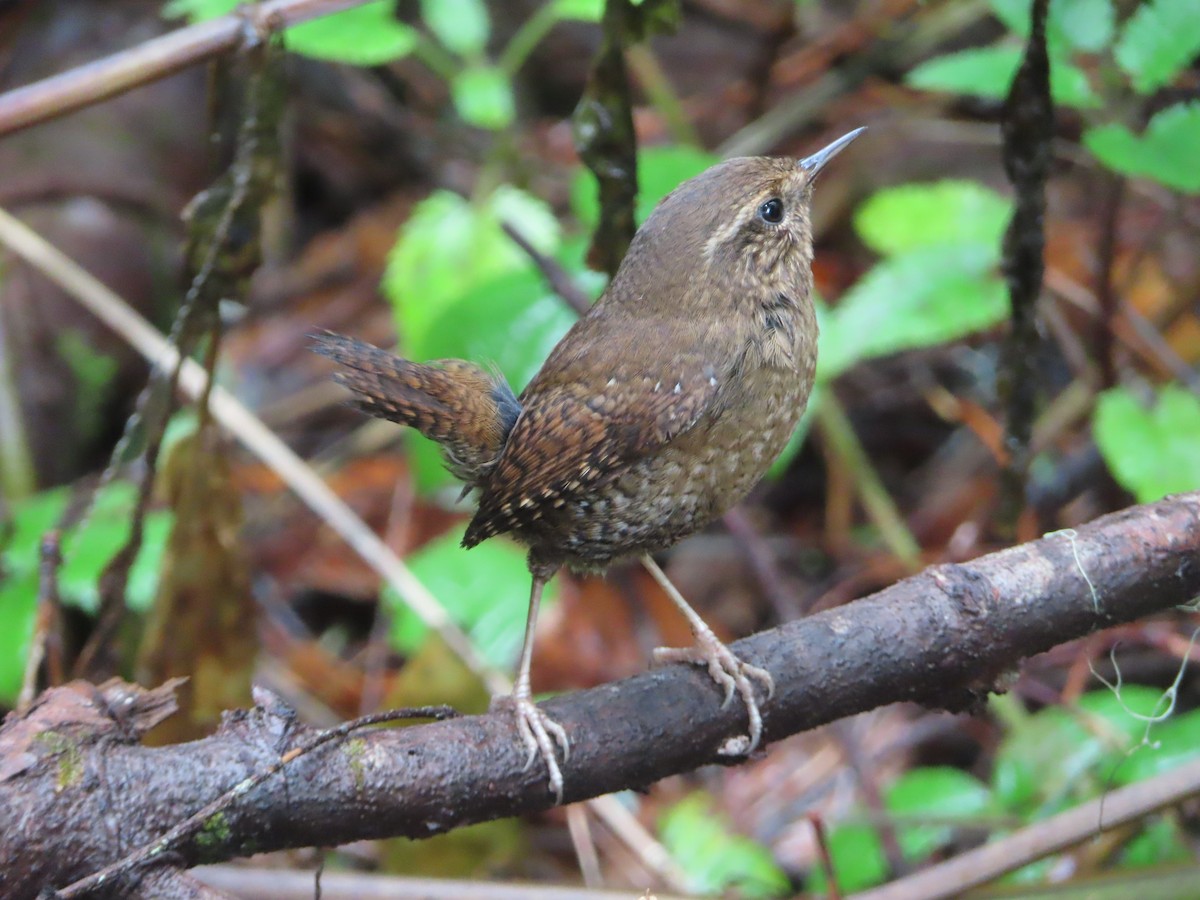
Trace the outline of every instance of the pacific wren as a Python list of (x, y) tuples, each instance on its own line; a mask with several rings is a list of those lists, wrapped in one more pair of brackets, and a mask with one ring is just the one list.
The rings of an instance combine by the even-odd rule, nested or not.
[(602, 570), (616, 559), (640, 555), (686, 617), (696, 637), (694, 648), (656, 650), (655, 660), (704, 664), (730, 700), (736, 689), (748, 708), (750, 753), (761, 739), (762, 723), (752, 678), (772, 692), (771, 674), (734, 656), (666, 580), (650, 556), (709, 523), (745, 496), (785, 445), (806, 404), (813, 384), (818, 327), (812, 298), (810, 204), (814, 180), (824, 165), (865, 130), (860, 127), (805, 159), (741, 158), (724, 161), (678, 187), (661, 202), (637, 233), (615, 277), (597, 303), (570, 329), (519, 398), (497, 373), (462, 360), (413, 363), (348, 337), (330, 334), (316, 338), (318, 350), (341, 365), (336, 380), (351, 389), (358, 406), (369, 414), (411, 426), (440, 444), (449, 470), (480, 493), (479, 506), (462, 539), (466, 548), (506, 531), (528, 547), (532, 587), (527, 627), (511, 703), (530, 766), (539, 753), (547, 766), (550, 786), (561, 803), (563, 784), (553, 742), (569, 753), (566, 731), (532, 703), (529, 674), (534, 627), (543, 586), (562, 565), (578, 571)]

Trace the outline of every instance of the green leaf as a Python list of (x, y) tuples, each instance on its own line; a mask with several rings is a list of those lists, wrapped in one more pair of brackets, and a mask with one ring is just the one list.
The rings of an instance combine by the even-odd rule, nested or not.
[(162, 15), (167, 18), (179, 18), (186, 17), (192, 22), (202, 21), (231, 13), (238, 5), (241, 0), (172, 0), (164, 5)]
[[(0, 579), (0, 618), (5, 624), (0, 630), (0, 705), (12, 708), (22, 685), (25, 665), (34, 629), (38, 590), (38, 577), (36, 566), (27, 567), (19, 571), (14, 571), (6, 566), (4, 574)], [(4, 554), (0, 554), (0, 560), (4, 560)]]
[[(0, 551), (0, 620), (8, 624), (0, 630), (0, 702), (6, 702), (19, 688), (36, 608), (40, 543), (44, 535), (58, 526), (73, 493), (65, 487), (42, 492), (11, 506), (11, 532)], [(63, 603), (93, 613), (98, 605), (98, 581), (103, 570), (126, 541), (137, 491), (129, 482), (113, 482), (96, 496), (93, 508), (82, 528), (65, 536), (62, 543), (63, 563), (59, 571), (59, 590)], [(154, 510), (147, 515), (141, 550), (130, 572), (127, 597), (131, 609), (144, 612), (152, 602), (172, 521), (171, 513)]]
[[(518, 395), (575, 320), (575, 314), (548, 289), (539, 273), (525, 268), (480, 284), (461, 295), (432, 325), (420, 340), (407, 343), (410, 354), (419, 359), (462, 358), (497, 367)], [(412, 430), (406, 436), (419, 490), (426, 492), (457, 482), (445, 471), (437, 445)]]
[[(718, 162), (720, 158), (710, 153), (687, 146), (667, 146), (640, 149), (638, 157), (638, 172), (639, 188), (635, 216), (639, 225), (646, 220), (660, 201), (682, 182), (699, 174)], [(571, 187), (571, 206), (576, 217), (586, 228), (593, 228), (597, 224), (599, 212), (596, 179), (590, 171), (581, 167), (574, 176)]]
[[(899, 819), (898, 840), (907, 859), (920, 860), (952, 839), (956, 830), (944, 820), (974, 819), (996, 811), (990, 788), (963, 770), (947, 767), (920, 767), (903, 774), (889, 787), (885, 799), (885, 808)], [(903, 822), (904, 818), (940, 820), (938, 825), (924, 825)]]
[[(292, 26), (285, 31), (285, 44), (289, 50), (309, 57), (362, 66), (380, 65), (407, 56), (416, 46), (419, 37), (413, 28), (396, 20), (393, 0), (376, 0), (359, 6)], [(173, 0), (164, 7), (163, 14), (168, 17), (187, 17), (192, 23), (228, 14), (236, 9), (240, 0)]]
[(1052, 0), (1048, 17), (1048, 41), (1062, 42), (1080, 51), (1097, 53), (1107, 48), (1113, 39), (1115, 14), (1112, 0)]
[(289, 28), (285, 34), (285, 44), (290, 50), (310, 57), (361, 66), (381, 65), (405, 57), (415, 49), (419, 38), (416, 31), (409, 26), (395, 19), (393, 0), (378, 0), (328, 16), (302, 23)]
[[(575, 317), (556, 296), (552, 295), (525, 253), (502, 231), (501, 222), (508, 222), (543, 253), (554, 254), (559, 246), (559, 224), (547, 206), (536, 198), (506, 184), (477, 206), (450, 192), (437, 192), (419, 204), (402, 229), (384, 277), (384, 288), (395, 310), (403, 354), (414, 359), (463, 358), (497, 365), (519, 393)], [(437, 446), (411, 431), (406, 438), (413, 459), (418, 489), (425, 493), (456, 482), (443, 468)]]
[[(1022, 47), (997, 45), (991, 47), (971, 48), (933, 58), (913, 68), (906, 76), (907, 83), (920, 89), (964, 94), (1002, 101), (1007, 95), (1023, 54)], [(1100, 99), (1092, 89), (1084, 72), (1065, 59), (1051, 58), (1051, 94), (1056, 103), (1077, 108), (1092, 108), (1100, 105)]]
[(1149, 734), (1150, 745), (1137, 747), (1115, 774), (1114, 782), (1119, 785), (1131, 784), (1157, 775), (1200, 757), (1200, 711), (1193, 710), (1185, 713), (1177, 713), (1164, 722), (1153, 724)]
[(740, 897), (753, 898), (780, 897), (790, 893), (788, 879), (775, 862), (769, 850), (751, 839), (732, 832), (727, 822), (713, 811), (710, 799), (704, 794), (694, 793), (666, 811), (659, 824), (661, 839), (686, 876), (690, 891), (699, 894), (716, 894), (731, 890)]
[(1154, 501), (1168, 494), (1200, 488), (1200, 400), (1188, 390), (1175, 385), (1167, 385), (1160, 391), (1154, 408), (1147, 410), (1127, 388), (1119, 387), (1103, 392), (1098, 400), (1093, 428), (1097, 443), (1113, 476), (1143, 503)]
[(528, 257), (502, 230), (501, 221), (508, 221), (542, 252), (552, 254), (558, 246), (559, 225), (548, 207), (538, 199), (510, 186), (502, 186), (483, 202), (475, 205), (450, 191), (437, 191), (418, 204), (402, 229), (390, 256), (382, 285), (395, 310), (402, 343), (411, 356), (413, 344), (423, 340), (429, 328), (461, 295), (498, 276), (531, 267)]
[[(1114, 9), (1111, 0), (1051, 0), (1047, 21), (1047, 43), (1050, 56), (1063, 57), (1073, 49), (1088, 52), (1099, 52), (1111, 43), (1114, 27)], [(1031, 22), (1031, 0), (991, 0), (992, 11), (1013, 33), (1028, 40)]]
[[(523, 638), (531, 583), (524, 550), (504, 538), (492, 539), (468, 551), (460, 547), (461, 533), (455, 532), (436, 539), (408, 557), (407, 562), (413, 572), (443, 604), (451, 616), (467, 633), (485, 660), (497, 667), (510, 667), (517, 657)], [(388, 587), (382, 593), (393, 614), (391, 637), (394, 646), (403, 653), (412, 654), (419, 648), (427, 632), (426, 626)], [(557, 583), (552, 580), (542, 598), (543, 610), (557, 602)]]
[(971, 48), (934, 57), (916, 66), (907, 73), (905, 80), (909, 85), (923, 90), (948, 92), (1001, 99), (1006, 95), (1020, 61), (1021, 50), (1018, 46), (998, 46)]
[(1011, 202), (978, 182), (962, 180), (947, 180), (928, 184), (906, 184), (878, 191), (859, 207), (853, 222), (861, 240), (878, 253), (885, 256), (945, 243), (976, 243), (994, 248), (998, 259), (1000, 243), (1012, 211)]
[(865, 275), (843, 297), (837, 307), (832, 310), (822, 335), (817, 378), (827, 382), (862, 360), (910, 349), (932, 346), (960, 338), (1003, 321), (1009, 313), (1005, 285), (994, 274), (996, 249), (990, 245), (968, 244), (921, 247), (883, 260)]
[(1145, 722), (1129, 714), (1128, 710), (1144, 716), (1161, 712), (1162, 690), (1135, 685), (1124, 685), (1119, 699), (1108, 689), (1091, 692), (1080, 698), (1075, 711), (1053, 706), (1037, 711), (1011, 730), (996, 753), (992, 782), (998, 801), (1013, 812), (1044, 815), (1111, 789), (1111, 781), (1130, 749), (1141, 741), (1146, 729)]
[(422, 19), (438, 39), (445, 47), (461, 56), (476, 58), (482, 55), (490, 35), (490, 25), (487, 8), (482, 0), (421, 0)]
[(486, 65), (478, 65), (463, 70), (456, 75), (451, 84), (452, 97), (459, 115), (469, 124), (492, 130), (501, 130), (511, 125), (515, 117), (515, 104), (510, 83), (506, 75), (498, 68)]
[(1150, 818), (1143, 826), (1141, 833), (1134, 837), (1124, 848), (1120, 855), (1120, 868), (1159, 866), (1171, 863), (1190, 863), (1194, 861), (1188, 841), (1174, 817), (1160, 816)]
[(602, 19), (604, 8), (604, 0), (555, 0), (555, 13), (558, 18), (591, 22), (598, 22)]
[(1123, 70), (1129, 74), (1136, 91), (1146, 94), (1172, 83), (1186, 66), (1200, 53), (1200, 17), (1194, 0), (1149, 0), (1140, 4), (1125, 24), (1115, 49), (1116, 60)]
[(1193, 102), (1172, 105), (1162, 110), (1151, 119), (1143, 135), (1138, 136), (1122, 125), (1112, 124), (1089, 129), (1083, 134), (1083, 143), (1103, 163), (1114, 170), (1128, 175), (1149, 177), (1169, 187), (1185, 193), (1200, 193), (1200, 167), (1197, 163), (1196, 148), (1200, 146), (1200, 103)]
[[(843, 892), (853, 893), (882, 883), (887, 875), (888, 865), (882, 842), (875, 827), (861, 823), (846, 823), (835, 827), (828, 833), (827, 846), (838, 885)], [(828, 880), (822, 867), (817, 867), (809, 874), (808, 884), (815, 896), (823, 896), (828, 889)]]

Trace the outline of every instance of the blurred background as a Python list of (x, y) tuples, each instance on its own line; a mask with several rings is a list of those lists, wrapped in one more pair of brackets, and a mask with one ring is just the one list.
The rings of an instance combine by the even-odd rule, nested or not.
[[(816, 281), (823, 319), (817, 391), (796, 436), (767, 479), (736, 512), (663, 556), (669, 576), (723, 638), (731, 639), (863, 596), (933, 563), (963, 560), (1200, 484), (1200, 65), (1200, 13), (1192, 0), (1052, 0), (1046, 29), (1055, 117), (1047, 193), (1045, 279), (1023, 384), (1035, 407), (1025, 481), (1015, 497), (1004, 497), (1007, 295), (999, 261), (1014, 196), (1002, 165), (1000, 117), (1029, 32), (1030, 0), (643, 0), (623, 37), (637, 144), (638, 222), (679, 182), (728, 155), (805, 155), (860, 124), (871, 130), (823, 173), (816, 195)], [(0, 139), (0, 203), (176, 339), (334, 488), (452, 613), (488, 665), (509, 672), (519, 649), (530, 582), (520, 547), (500, 538), (467, 553), (457, 546), (471, 509), (425, 439), (352, 412), (306, 335), (328, 327), (420, 359), (458, 357), (494, 363), (519, 390), (577, 315), (559, 292), (597, 297), (607, 280), (586, 262), (602, 205), (576, 142), (610, 126), (588, 105), (612, 86), (587, 82), (604, 39), (603, 0), (374, 2), (288, 31), (286, 54), (256, 53), (183, 72)], [(484, 684), (274, 471), (147, 369), (140, 354), (32, 268), (0, 247), (0, 707), (12, 709), (42, 656), (39, 684), (118, 674), (151, 685), (186, 674), (182, 711), (152, 735), (162, 743), (210, 733), (222, 709), (249, 705), (251, 681), (269, 686), (318, 726), (388, 707), (435, 703), (485, 710)], [(618, 799), (674, 861), (673, 881), (637, 846), (594, 824), (588, 881), (635, 893), (650, 887), (708, 895), (780, 897), (829, 889), (812, 821), (820, 822), (840, 890), (864, 888), (1200, 754), (1194, 612), (1182, 611), (1092, 636), (1033, 659), (971, 717), (895, 705), (780, 742), (738, 768), (702, 770)], [(539, 623), (533, 687), (547, 694), (595, 685), (643, 671), (653, 646), (688, 644), (689, 630), (644, 571), (632, 564), (601, 577), (557, 577)], [(0, 89), (18, 87), (231, 9), (226, 0), (11, 0), (0, 5)], [(563, 810), (462, 829), (419, 844), (397, 839), (333, 851), (328, 868), (577, 884), (582, 876)], [(1197, 862), (1198, 807), (1148, 818), (1097, 847), (1045, 860), (1010, 877), (1026, 887)], [(62, 558), (53, 592), (39, 572), (39, 544), (55, 529)], [(253, 860), (257, 867), (304, 867), (309, 852)]]

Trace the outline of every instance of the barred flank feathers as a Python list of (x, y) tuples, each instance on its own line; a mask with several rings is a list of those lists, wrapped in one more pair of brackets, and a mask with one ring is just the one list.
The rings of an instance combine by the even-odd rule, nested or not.
[(519, 402), (503, 378), (462, 360), (447, 360), (424, 364), (405, 360), (358, 340), (331, 332), (313, 336), (315, 351), (334, 360), (340, 366), (335, 380), (352, 391), (354, 404), (368, 414), (414, 428), (441, 445), (449, 471), (470, 485), (478, 485), (495, 464), (520, 410)]

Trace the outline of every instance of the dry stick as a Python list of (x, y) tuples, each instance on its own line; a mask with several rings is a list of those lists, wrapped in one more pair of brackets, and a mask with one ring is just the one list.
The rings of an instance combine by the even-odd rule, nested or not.
[(390, 710), (361, 717), (318, 733), (285, 754), (274, 764), (247, 778), (175, 826), (152, 843), (141, 847), (101, 870), (78, 881), (55, 893), (56, 900), (84, 897), (163, 855), (184, 840), (196, 834), (218, 813), (282, 770), (285, 766), (335, 739), (346, 737), (352, 732), (369, 726), (417, 718), (441, 721), (462, 715), (447, 705)]
[[(309, 466), (233, 396), (217, 384), (212, 390), (210, 409), (216, 420), (277, 474), (315, 514), (328, 524), (362, 559), (396, 590), (401, 599), (482, 679), (493, 694), (504, 694), (512, 690), (510, 680), (481, 659), (467, 635), (452, 621), (440, 603), (397, 556)], [(0, 208), (0, 241), (72, 296), (139, 351), (155, 366), (175, 366), (179, 352), (125, 301), (14, 217)], [(599, 797), (588, 801), (589, 807), (653, 871), (675, 890), (681, 890), (687, 879), (668, 852), (614, 797)], [(207, 373), (192, 360), (184, 360), (179, 385), (191, 396), (198, 396), (207, 382)]]
[(1101, 833), (1127, 824), (1200, 793), (1200, 761), (1194, 761), (1163, 774), (1119, 789), (1023, 829), (1007, 837), (960, 855), (946, 862), (879, 888), (854, 895), (853, 900), (936, 900), (958, 896), (967, 889), (987, 883), (1011, 871), (1080, 843)]
[(242, 46), (257, 43), (263, 35), (281, 28), (361, 5), (366, 0), (271, 0), (226, 16), (180, 29), (132, 48), (0, 95), (0, 136), (55, 118), (115, 96)]
[[(390, 876), (348, 871), (326, 872), (322, 879), (322, 900), (429, 900), (436, 897), (458, 900), (633, 900), (642, 895), (639, 890), (603, 891), (573, 886), (406, 876)], [(222, 864), (195, 868), (191, 873), (195, 879), (233, 892), (242, 900), (313, 900), (313, 872), (293, 869), (261, 869)], [(685, 900), (682, 896), (655, 892), (652, 896), (658, 900)]]

